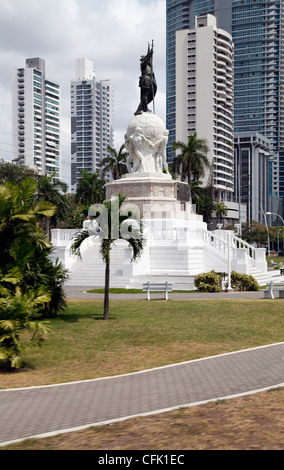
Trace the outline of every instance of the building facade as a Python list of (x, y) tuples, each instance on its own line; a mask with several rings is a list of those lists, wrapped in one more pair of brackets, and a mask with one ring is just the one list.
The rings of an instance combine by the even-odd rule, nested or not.
[(26, 60), (26, 68), (21, 68), (13, 71), (12, 80), (12, 121), (13, 147), (15, 155), (13, 162), (17, 164), (23, 164), (35, 168), (41, 173), (53, 175), (57, 178), (60, 178), (60, 88), (59, 84), (53, 81), (47, 80), (45, 72), (45, 61), (40, 58), (32, 58)]
[(269, 160), (271, 157), (270, 141), (262, 135), (256, 132), (243, 132), (241, 133), (236, 133), (234, 141), (235, 161), (235, 199), (239, 204), (244, 203), (247, 205), (247, 224), (250, 225), (254, 221), (260, 221), (265, 225), (266, 213), (270, 210), (269, 185)]
[(284, 6), (282, 1), (276, 0), (167, 0), (167, 126), (170, 132), (170, 139), (168, 153), (168, 158), (170, 162), (174, 156), (170, 146), (176, 138), (175, 131), (176, 125), (175, 94), (175, 34), (178, 30), (191, 28), (196, 14), (210, 13), (216, 16), (218, 27), (224, 29), (232, 34), (235, 54), (234, 95), (235, 99), (234, 126), (235, 132), (257, 132), (270, 140), (271, 152), (274, 156), (270, 164), (270, 192), (279, 197), (284, 197), (284, 85)]
[(110, 80), (96, 80), (93, 68), (93, 62), (87, 59), (76, 59), (76, 80), (71, 82), (71, 192), (75, 194), (78, 181), (82, 170), (91, 173), (101, 170), (100, 166), (102, 159), (108, 155), (107, 148), (108, 145), (113, 146), (113, 92), (112, 85)]
[[(213, 183), (218, 193), (218, 199), (225, 201), (230, 201), (234, 190), (234, 159), (232, 142), (234, 138), (234, 107), (233, 98), (234, 76), (234, 53), (231, 35), (222, 29), (217, 28), (216, 19), (213, 15), (197, 15), (194, 29), (178, 31), (176, 35), (176, 139), (183, 142), (187, 142), (188, 136), (197, 133), (198, 137), (207, 140), (209, 148), (208, 158), (212, 166), (212, 173)], [(208, 184), (210, 174), (209, 169), (203, 181), (204, 185)]]
[[(167, 71), (167, 127), (169, 131), (168, 156), (168, 161), (171, 162), (175, 155), (171, 148), (172, 143), (176, 140), (176, 112), (175, 107), (176, 103), (175, 99), (176, 87), (175, 77), (176, 69), (176, 31), (195, 28), (195, 17), (200, 14), (211, 14), (216, 17), (218, 27), (231, 33), (232, 13), (231, 8), (232, 0), (167, 0), (166, 38), (167, 56), (167, 63), (166, 67)], [(219, 7), (215, 8), (215, 3)]]

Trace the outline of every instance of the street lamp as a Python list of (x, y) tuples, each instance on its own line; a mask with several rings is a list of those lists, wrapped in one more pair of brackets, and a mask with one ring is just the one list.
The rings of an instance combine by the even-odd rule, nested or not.
[(266, 212), (267, 215), (275, 215), (279, 217), (281, 219), (283, 227), (283, 244), (282, 251), (284, 251), (284, 221), (283, 219), (279, 214), (271, 212)]

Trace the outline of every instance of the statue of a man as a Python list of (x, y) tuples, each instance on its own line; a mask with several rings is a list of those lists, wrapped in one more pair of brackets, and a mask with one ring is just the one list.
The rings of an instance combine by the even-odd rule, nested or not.
[(149, 112), (148, 105), (153, 101), (157, 91), (157, 86), (155, 76), (153, 70), (153, 41), (151, 50), (148, 44), (148, 51), (146, 56), (142, 56), (140, 61), (141, 75), (139, 80), (140, 94), (140, 103), (134, 115), (140, 114), (143, 112)]

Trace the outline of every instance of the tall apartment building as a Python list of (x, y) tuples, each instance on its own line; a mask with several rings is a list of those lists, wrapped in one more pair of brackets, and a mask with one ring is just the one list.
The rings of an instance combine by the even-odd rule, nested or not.
[[(176, 35), (176, 139), (187, 143), (188, 136), (196, 132), (199, 138), (205, 138), (209, 146), (209, 160), (212, 164), (214, 185), (218, 192), (220, 200), (230, 200), (234, 190), (234, 156), (233, 152), (234, 126), (233, 86), (234, 82), (234, 53), (231, 35), (222, 29), (217, 28), (216, 19), (213, 15), (197, 15), (194, 29), (178, 31)], [(204, 180), (206, 186), (210, 172), (208, 170)]]
[(76, 79), (71, 82), (71, 192), (75, 193), (81, 170), (91, 173), (96, 171), (100, 171), (100, 164), (103, 158), (108, 155), (107, 148), (108, 145), (113, 146), (113, 92), (111, 80), (96, 80), (93, 68), (93, 62), (87, 59), (76, 59)]
[(170, 163), (174, 157), (174, 153), (171, 149), (171, 145), (176, 139), (175, 127), (176, 125), (176, 112), (175, 108), (176, 104), (175, 100), (176, 86), (175, 76), (176, 70), (176, 31), (195, 28), (195, 17), (200, 14), (209, 13), (216, 17), (218, 27), (231, 33), (231, 10), (228, 10), (228, 5), (231, 5), (232, 0), (216, 0), (218, 4), (218, 10), (215, 6), (215, 0), (171, 0), (167, 0), (167, 22), (166, 27), (167, 65), (167, 128), (169, 131), (168, 158)]
[(17, 164), (24, 164), (28, 166), (37, 168), (42, 173), (54, 174), (55, 178), (60, 178), (60, 88), (59, 84), (53, 81), (47, 80), (45, 70), (45, 61), (40, 58), (31, 58), (26, 60), (26, 68), (20, 68), (13, 71), (12, 78), (12, 121), (13, 147), (15, 154), (13, 161)]
[[(235, 134), (234, 142), (235, 162), (235, 190), (236, 200), (247, 205), (247, 220), (248, 224), (260, 220), (265, 221), (265, 216), (266, 212), (271, 210), (272, 206), (269, 203), (269, 158), (271, 154), (271, 145), (269, 139), (256, 132), (244, 132)], [(278, 212), (278, 205), (272, 208)]]
[[(270, 192), (284, 199), (284, 61), (284, 6), (282, 0), (167, 0), (167, 126), (170, 132), (170, 143), (176, 139), (175, 132), (175, 121), (176, 117), (175, 102), (175, 31), (192, 27), (195, 15), (210, 13), (217, 17), (218, 27), (224, 29), (232, 34), (235, 53), (235, 81), (234, 92), (235, 100), (234, 127), (236, 133), (251, 132), (252, 136), (256, 132), (269, 139), (271, 152), (275, 159), (270, 165)], [(174, 157), (169, 145), (168, 155), (169, 161)]]

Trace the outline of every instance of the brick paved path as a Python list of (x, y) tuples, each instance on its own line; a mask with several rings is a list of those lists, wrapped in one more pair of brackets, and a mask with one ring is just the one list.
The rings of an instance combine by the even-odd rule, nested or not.
[(236, 395), (280, 385), (284, 386), (284, 364), (283, 359), (284, 343), (258, 348), (189, 362), (112, 378), (99, 379), (74, 383), (12, 390), (0, 390), (0, 444), (35, 436), (78, 428), (131, 416), (163, 410)]

